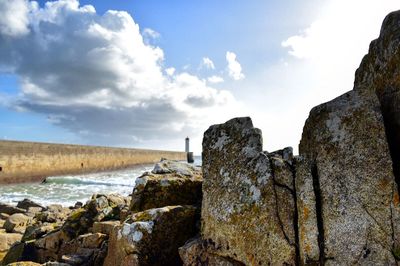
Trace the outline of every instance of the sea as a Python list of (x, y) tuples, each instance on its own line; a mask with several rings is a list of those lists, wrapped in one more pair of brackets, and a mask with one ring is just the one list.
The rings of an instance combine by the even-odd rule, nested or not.
[[(132, 193), (135, 183), (136, 178), (140, 176), (145, 172), (153, 170), (154, 164), (148, 164), (144, 165), (140, 165), (121, 170), (75, 175), (55, 176), (47, 177), (45, 183), (28, 183), (8, 185), (0, 185), (0, 202), (15, 205), (20, 201), (26, 198), (45, 206), (52, 204), (60, 204), (66, 207), (73, 206), (78, 201), (84, 203), (94, 194), (106, 194), (117, 193), (126, 196)], [(201, 166), (202, 161), (200, 156), (194, 156), (195, 161), (194, 165)]]

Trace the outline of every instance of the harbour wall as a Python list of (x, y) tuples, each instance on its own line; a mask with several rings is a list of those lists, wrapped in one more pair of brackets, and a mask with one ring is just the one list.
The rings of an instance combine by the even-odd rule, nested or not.
[(88, 146), (29, 142), (9, 141), (0, 141), (0, 184), (5, 184), (42, 181), (49, 176), (86, 173), (127, 168), (131, 166), (142, 164), (148, 164), (158, 162), (161, 158), (165, 158), (173, 160), (186, 160), (186, 152), (181, 152), (154, 150)]

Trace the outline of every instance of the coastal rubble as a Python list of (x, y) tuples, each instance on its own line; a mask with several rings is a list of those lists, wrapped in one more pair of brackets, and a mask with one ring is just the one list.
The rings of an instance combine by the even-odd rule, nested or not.
[[(137, 262), (141, 265), (164, 265), (163, 261), (169, 261), (173, 264), (180, 263), (178, 248), (183, 245), (189, 239), (199, 233), (199, 227), (202, 177), (200, 169), (185, 163), (164, 160), (156, 165), (153, 172), (144, 174), (149, 180), (159, 180), (154, 183), (150, 181), (144, 190), (135, 190), (134, 196), (139, 197), (139, 193), (143, 193), (142, 198), (147, 203), (141, 206), (142, 212), (130, 211), (132, 197), (113, 194), (105, 195), (100, 194), (94, 195), (85, 205), (77, 204), (73, 207), (67, 208), (57, 205), (51, 205), (44, 207), (25, 199), (20, 205), (24, 213), (4, 214), (5, 220), (0, 220), (1, 227), (16, 216), (27, 218), (23, 225), (16, 222), (15, 225), (21, 226), (20, 234), (11, 234), (4, 231), (3, 239), (8, 239), (7, 245), (1, 246), (0, 254), (3, 265), (19, 261), (32, 261), (46, 265), (76, 265), (118, 265), (122, 260), (130, 265)], [(152, 224), (152, 232), (136, 243), (123, 242), (133, 236), (128, 234), (126, 238), (120, 238), (118, 233), (129, 225), (146, 223)], [(148, 198), (155, 187), (161, 184), (165, 187), (174, 188), (160, 190), (158, 201)], [(132, 254), (125, 256), (118, 256), (120, 250), (124, 251), (129, 250), (136, 250)], [(172, 189), (180, 189), (185, 193), (191, 193), (187, 196), (182, 195), (177, 197), (172, 194), (178, 194)], [(8, 209), (14, 210), (12, 206), (6, 205)], [(166, 203), (176, 203), (171, 206)], [(152, 204), (158, 207), (152, 209)]]

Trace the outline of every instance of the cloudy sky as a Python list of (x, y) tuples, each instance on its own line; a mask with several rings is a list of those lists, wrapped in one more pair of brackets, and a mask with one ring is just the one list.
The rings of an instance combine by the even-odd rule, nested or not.
[(235, 116), (251, 116), (255, 125), (263, 131), (265, 149), (270, 151), (288, 146), (297, 148), (305, 120), (311, 108), (352, 89), (354, 73), (368, 47), (370, 41), (378, 36), (381, 23), (387, 13), (400, 9), (399, 0), (285, 0), (277, 1), (255, 0), (248, 1), (214, 0), (191, 1), (175, 0), (94, 1), (88, 0), (29, 1), (25, 0), (0, 0), (0, 138), (4, 139), (180, 150), (184, 149), (184, 137), (189, 136), (192, 140), (192, 151), (200, 154), (202, 135), (209, 125), (223, 122)]

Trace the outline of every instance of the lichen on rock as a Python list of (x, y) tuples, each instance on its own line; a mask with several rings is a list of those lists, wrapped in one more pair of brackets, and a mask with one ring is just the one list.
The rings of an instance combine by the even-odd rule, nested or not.
[(196, 222), (199, 218), (197, 208), (193, 206), (185, 205), (187, 206), (168, 206), (152, 209), (137, 213), (132, 214), (122, 225), (114, 227), (110, 237), (109, 248), (108, 254), (103, 265), (109, 266), (118, 265), (179, 265), (181, 262), (178, 252), (178, 248), (184, 244), (189, 239), (197, 234), (198, 230)]
[(212, 243), (211, 248), (216, 255), (238, 261), (247, 265), (254, 265), (283, 264), (296, 265), (296, 238), (294, 221), (295, 209), (293, 174), (291, 161), (283, 159), (279, 152), (270, 154), (262, 151), (262, 140), (261, 131), (253, 126), (250, 118), (235, 118), (223, 124), (211, 126), (204, 134), (203, 145), (203, 179), (202, 224), (201, 234), (203, 239)]
[(130, 212), (138, 212), (154, 208), (177, 205), (200, 205), (202, 196), (202, 179), (201, 168), (185, 163), (167, 160), (163, 160), (155, 165), (154, 169), (150, 172), (146, 172), (141, 176), (136, 179), (136, 183), (132, 195), (132, 199), (130, 207)]

